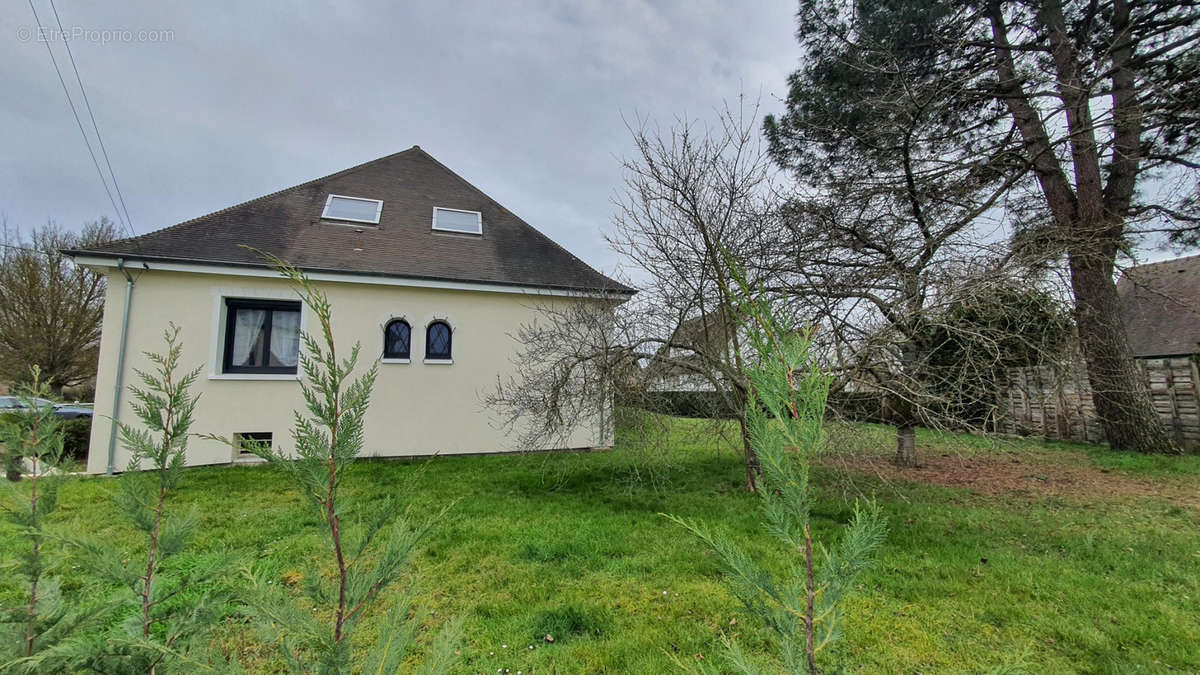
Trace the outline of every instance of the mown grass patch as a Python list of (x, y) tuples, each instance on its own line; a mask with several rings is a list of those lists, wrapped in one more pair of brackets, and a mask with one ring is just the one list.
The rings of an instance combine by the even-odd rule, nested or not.
[[(689, 435), (665, 467), (666, 485), (628, 481), (638, 456), (625, 442), (609, 453), (439, 458), (430, 462), (363, 461), (346, 479), (347, 494), (365, 504), (404, 491), (418, 512), (428, 512), (458, 498), (458, 505), (425, 542), (411, 580), (434, 625), (454, 615), (465, 619), (461, 672), (665, 672), (679, 661), (716, 658), (720, 635), (733, 635), (753, 653), (772, 648), (732, 598), (714, 559), (687, 534), (658, 515), (666, 512), (712, 524), (729, 534), (755, 556), (781, 568), (788, 560), (758, 528), (755, 498), (743, 492), (741, 459), (732, 449)], [(1200, 516), (1196, 508), (1159, 495), (980, 493), (954, 486), (925, 484), (826, 467), (817, 471), (816, 537), (832, 542), (852, 511), (847, 495), (875, 496), (889, 518), (890, 534), (878, 561), (849, 605), (844, 639), (834, 657), (857, 672), (982, 672), (998, 666), (1019, 666), (1033, 672), (1200, 671)], [(200, 468), (187, 472), (174, 507), (195, 511), (199, 535), (178, 564), (224, 549), (239, 555), (231, 582), (251, 568), (288, 587), (301, 583), (307, 561), (319, 559), (324, 547), (321, 525), (285, 476), (272, 467)], [(1143, 458), (1088, 447), (922, 434), (920, 452), (927, 463), (1014, 452), (1025, 461), (1108, 469), (1136, 480), (1164, 479), (1180, 489), (1200, 490), (1195, 457)], [(106, 478), (69, 481), (55, 522), (65, 531), (94, 533), (124, 547), (135, 544), (133, 533), (119, 525), (108, 494), (117, 487)], [(256, 673), (281, 670), (272, 645), (259, 644), (230, 605), (231, 615), (214, 638)], [(831, 441), (849, 450), (890, 454), (892, 437), (885, 427), (856, 426), (832, 430)], [(97, 593), (96, 584), (68, 557), (61, 570), (67, 593)], [(372, 640), (379, 616), (393, 608), (389, 597), (356, 639)], [(19, 591), (0, 578), (0, 601), (12, 602)], [(0, 531), (0, 550), (18, 544), (12, 530)], [(698, 423), (681, 420), (681, 431)]]

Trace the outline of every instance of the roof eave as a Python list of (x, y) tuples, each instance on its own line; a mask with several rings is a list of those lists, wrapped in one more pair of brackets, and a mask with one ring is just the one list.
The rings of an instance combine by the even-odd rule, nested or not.
[[(378, 272), (344, 270), (325, 268), (297, 266), (301, 271), (320, 274), (332, 274), (373, 278), (378, 278), (502, 286), (514, 288), (531, 288), (573, 293), (610, 294), (631, 297), (639, 291), (618, 283), (616, 287), (591, 287), (498, 281), (478, 279), (469, 279), (420, 275), (403, 275)], [(246, 269), (271, 269), (272, 265), (265, 263), (189, 258), (151, 255), (127, 252), (119, 252), (82, 249), (60, 249), (60, 252), (74, 259), (78, 257), (94, 257), (121, 260), (154, 262), (186, 265), (213, 266)]]

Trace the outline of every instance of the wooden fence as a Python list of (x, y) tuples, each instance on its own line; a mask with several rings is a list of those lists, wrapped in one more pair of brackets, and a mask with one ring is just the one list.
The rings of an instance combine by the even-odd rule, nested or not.
[[(1038, 367), (1011, 371), (1005, 380), (998, 383), (999, 407), (994, 429), (1001, 433), (1041, 436), (1045, 438), (1096, 443), (1105, 442), (1103, 431), (1096, 416), (1090, 388), (1082, 365), (1077, 362), (1058, 368)], [(1195, 356), (1170, 358), (1138, 359), (1138, 365), (1149, 388), (1155, 408), (1178, 444), (1189, 449), (1200, 447), (1200, 373)]]

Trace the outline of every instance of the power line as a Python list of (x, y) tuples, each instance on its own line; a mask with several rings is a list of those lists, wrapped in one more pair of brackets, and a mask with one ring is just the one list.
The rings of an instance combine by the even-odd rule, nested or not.
[(133, 224), (105, 147), (89, 100), (71, 49), (53, 0), (48, 0), (60, 31), (63, 38), (63, 42), (75, 75), (93, 127), (115, 190), (130, 230), (133, 231)]
[[(125, 228), (133, 236), (132, 228), (126, 222), (114, 198), (104, 174), (97, 159), (91, 144), (77, 111), (50, 45), (50, 40), (43, 40), (71, 110), (83, 137), (89, 153), (118, 219)], [(38, 35), (44, 37), (45, 33), (44, 28), (41, 23), (32, 0), (28, 1), (39, 31)]]
[(0, 242), (0, 247), (23, 251), (48, 256), (52, 255), (46, 251), (8, 243)]

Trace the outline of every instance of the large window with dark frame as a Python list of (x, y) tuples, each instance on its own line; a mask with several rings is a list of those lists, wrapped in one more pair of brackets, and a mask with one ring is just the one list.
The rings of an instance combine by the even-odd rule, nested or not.
[(223, 366), (223, 373), (272, 374), (296, 374), (299, 357), (300, 333), (300, 302), (227, 298), (226, 303), (226, 318)]
[(452, 332), (449, 324), (443, 321), (436, 321), (429, 324), (427, 328), (425, 358), (433, 360), (450, 360), (452, 356), (451, 344), (452, 338)]
[(402, 319), (396, 319), (387, 323), (384, 330), (384, 349), (383, 358), (388, 359), (410, 359), (411, 330), (410, 323)]

